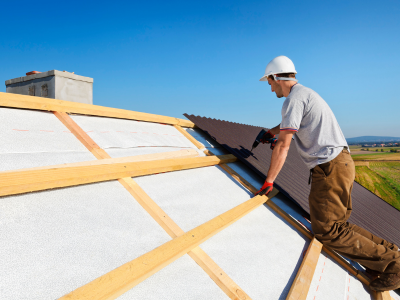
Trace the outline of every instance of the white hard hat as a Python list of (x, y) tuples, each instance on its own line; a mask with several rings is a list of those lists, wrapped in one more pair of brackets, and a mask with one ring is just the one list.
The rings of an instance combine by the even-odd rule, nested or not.
[(294, 78), (278, 77), (274, 76), (277, 74), (284, 73), (292, 73), (296, 74), (297, 73), (295, 69), (295, 67), (293, 63), (288, 57), (284, 56), (278, 56), (269, 62), (267, 66), (265, 71), (265, 75), (259, 80), (262, 81), (268, 81), (268, 76), (273, 75), (273, 77), (277, 80), (287, 80), (298, 81)]

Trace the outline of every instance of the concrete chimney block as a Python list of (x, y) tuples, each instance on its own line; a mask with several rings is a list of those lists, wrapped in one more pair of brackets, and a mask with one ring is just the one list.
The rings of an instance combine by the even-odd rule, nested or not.
[(89, 104), (93, 104), (93, 78), (78, 75), (69, 72), (54, 70), (38, 73), (12, 79), (6, 81), (6, 92), (27, 95), (51, 98)]

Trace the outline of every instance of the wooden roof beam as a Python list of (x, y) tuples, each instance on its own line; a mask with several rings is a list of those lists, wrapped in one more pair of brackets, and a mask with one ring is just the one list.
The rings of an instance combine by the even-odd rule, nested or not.
[(171, 117), (152, 114), (132, 111), (89, 104), (86, 104), (74, 102), (40, 97), (0, 92), (0, 106), (27, 109), (47, 111), (52, 111), (88, 115), (135, 120), (184, 126), (185, 127), (194, 127), (194, 123), (188, 120)]
[(132, 177), (141, 176), (159, 173), (183, 170), (216, 165), (218, 164), (236, 161), (236, 157), (232, 155), (221, 155), (223, 156), (205, 157), (175, 158), (171, 159), (149, 161), (117, 163), (102, 165), (95, 165), (72, 167), (65, 166), (61, 168), (54, 168), (50, 167), (37, 170), (30, 170), (26, 171), (22, 170), (0, 173), (0, 196), (4, 196), (63, 187), (113, 180), (126, 177)]
[(285, 300), (306, 300), (308, 293), (312, 280), (318, 261), (322, 248), (322, 244), (315, 238), (313, 238), (308, 248), (304, 258), (290, 289), (288, 294)]

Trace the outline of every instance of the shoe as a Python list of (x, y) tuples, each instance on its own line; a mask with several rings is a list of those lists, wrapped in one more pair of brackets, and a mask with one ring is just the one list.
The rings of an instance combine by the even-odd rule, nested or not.
[(365, 274), (371, 278), (371, 279), (375, 279), (375, 278), (380, 276), (380, 275), (384, 273), (370, 269), (366, 267), (365, 272)]
[(369, 286), (371, 290), (378, 291), (387, 291), (394, 290), (400, 288), (400, 272), (398, 273), (382, 273), (379, 278), (377, 278), (372, 281), (371, 282)]

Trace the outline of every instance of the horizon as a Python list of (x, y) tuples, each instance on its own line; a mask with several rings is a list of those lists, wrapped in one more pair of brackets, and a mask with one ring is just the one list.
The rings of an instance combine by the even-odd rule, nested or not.
[[(0, 46), (0, 53), (3, 58), (0, 76), (3, 81), (22, 76), (31, 71), (65, 70), (80, 75), (94, 78), (93, 93), (93, 104), (181, 118), (186, 113), (263, 127), (273, 127), (280, 123), (283, 99), (277, 99), (265, 82), (259, 82), (269, 61), (279, 55), (286, 55), (294, 62), (300, 83), (318, 92), (332, 109), (346, 138), (365, 136), (400, 136), (400, 104), (397, 88), (400, 73), (392, 71), (400, 68), (400, 39), (396, 37), (400, 29), (400, 8), (397, 1), (388, 1), (378, 7), (374, 1), (339, 1), (332, 3), (313, 1), (305, 3), (281, 3), (274, 1), (228, 1), (210, 2), (158, 1), (149, 3), (123, 1), (117, 6), (106, 5), (106, 2), (71, 2), (67, 5), (46, 1), (39, 7), (31, 1), (21, 1), (16, 11), (13, 2), (3, 3), (3, 9), (7, 12), (0, 21), (5, 29)], [(56, 12), (60, 21), (45, 22)], [(5, 84), (0, 91), (5, 92)]]

